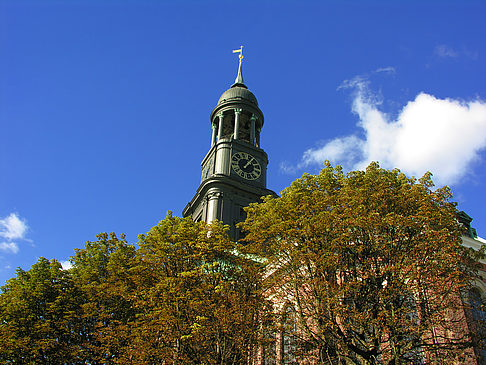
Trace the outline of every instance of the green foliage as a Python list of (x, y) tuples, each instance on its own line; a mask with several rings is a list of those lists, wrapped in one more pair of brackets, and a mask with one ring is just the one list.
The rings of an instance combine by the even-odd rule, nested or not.
[(328, 162), (319, 175), (306, 174), (284, 190), (281, 198), (267, 198), (263, 204), (254, 204), (247, 209), (248, 217), (241, 227), (247, 232), (248, 252), (265, 256), (267, 265), (266, 285), (276, 299), (294, 306), (297, 314), (301, 353), (316, 354), (320, 363), (392, 364), (424, 361), (449, 363), (453, 359), (460, 359), (465, 348), (471, 346), (472, 340), (467, 331), (457, 329), (460, 324), (464, 324), (464, 308), (461, 293), (468, 290), (476, 272), (475, 257), (461, 245), (461, 228), (456, 220), (457, 212), (454, 205), (448, 201), (452, 195), (447, 187), (435, 190), (429, 173), (418, 181), (408, 178), (398, 170), (388, 171), (373, 163), (364, 171), (354, 171), (345, 175), (339, 166), (334, 169)]
[(81, 319), (80, 300), (81, 294), (79, 288), (75, 286), (70, 273), (62, 270), (60, 263), (55, 260), (49, 261), (44, 258), (40, 258), (30, 271), (17, 270), (17, 277), (10, 279), (2, 289), (2, 293), (0, 297), (0, 360), (21, 363), (82, 363), (83, 325)]
[[(146, 234), (139, 236), (138, 248), (113, 234), (103, 233), (74, 253), (71, 270), (63, 270), (58, 261), (41, 258), (27, 271), (20, 270), (0, 290), (0, 363), (94, 364), (235, 364), (250, 363), (261, 355), (274, 358), (277, 332), (282, 332), (282, 344), (288, 351), (280, 356), (287, 361), (305, 361), (326, 364), (365, 364), (446, 363), (466, 361), (475, 339), (464, 326), (467, 312), (474, 308), (473, 328), (484, 334), (484, 311), (476, 296), (470, 309), (466, 295), (477, 276), (477, 262), (481, 255), (463, 247), (456, 210), (447, 187), (434, 190), (430, 173), (418, 180), (408, 178), (398, 170), (388, 171), (373, 163), (365, 170), (344, 174), (341, 168), (328, 165), (317, 175), (305, 174), (284, 191), (281, 198), (266, 197), (263, 203), (251, 205), (247, 210), (248, 218), (241, 226), (246, 232), (246, 246), (230, 241), (225, 226), (218, 222), (208, 225), (168, 215)], [(279, 320), (278, 326), (272, 325), (275, 314)]]
[(0, 361), (8, 363), (79, 363), (102, 364), (153, 363), (181, 364), (242, 363), (250, 360), (259, 346), (261, 325), (265, 320), (264, 307), (266, 303), (259, 291), (260, 268), (252, 261), (238, 254), (239, 245), (229, 240), (225, 227), (215, 221), (211, 226), (175, 217), (170, 213), (145, 235), (140, 236), (139, 249), (127, 243), (124, 236), (103, 233), (97, 236), (97, 241), (87, 243), (83, 249), (78, 249), (71, 261), (74, 267), (64, 271), (59, 263), (42, 258), (28, 271), (18, 270), (16, 278), (12, 278), (2, 289), (0, 300)]
[(87, 355), (91, 363), (97, 363), (102, 364), (115, 362), (123, 353), (123, 349), (129, 341), (129, 330), (130, 322), (135, 319), (136, 313), (134, 309), (133, 298), (130, 294), (136, 290), (131, 274), (131, 270), (136, 262), (136, 251), (134, 246), (127, 243), (123, 234), (120, 239), (113, 233), (109, 234), (104, 233), (97, 235), (98, 241), (92, 242), (87, 242), (84, 249), (77, 249), (72, 261), (73, 265), (72, 274), (77, 287), (83, 292), (82, 313), (83, 322), (86, 330), (86, 337), (85, 346)]
[(244, 363), (256, 348), (260, 326), (261, 310), (265, 302), (258, 294), (258, 271), (253, 262), (235, 254), (238, 248), (227, 236), (225, 227), (216, 222), (208, 226), (203, 222), (195, 223), (190, 219), (180, 219), (169, 214), (164, 220), (150, 230), (147, 235), (140, 235), (139, 264), (136, 268), (136, 276), (140, 281), (138, 285), (138, 301), (139, 317), (133, 329), (134, 338), (130, 357), (144, 363), (162, 359), (168, 362), (193, 363)]

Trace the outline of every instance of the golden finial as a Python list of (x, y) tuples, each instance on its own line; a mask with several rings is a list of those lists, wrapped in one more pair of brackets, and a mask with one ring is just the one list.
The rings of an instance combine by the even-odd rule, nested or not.
[(243, 46), (240, 46), (240, 49), (233, 50), (233, 53), (239, 53), (239, 58), (240, 62), (242, 61), (243, 57)]
[(239, 64), (238, 73), (234, 85), (238, 85), (239, 84), (244, 85), (242, 74), (242, 68), (243, 50), (243, 46), (240, 46), (240, 49), (233, 50), (233, 53), (239, 53)]

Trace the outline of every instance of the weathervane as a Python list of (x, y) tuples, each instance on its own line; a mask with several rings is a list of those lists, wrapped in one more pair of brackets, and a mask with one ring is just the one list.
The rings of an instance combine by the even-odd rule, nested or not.
[(240, 46), (240, 49), (233, 50), (233, 53), (239, 53), (239, 58), (241, 64), (243, 57), (243, 46)]
[(235, 81), (235, 84), (244, 84), (242, 74), (242, 68), (243, 50), (243, 46), (240, 46), (240, 49), (233, 50), (233, 53), (239, 53), (239, 67), (237, 77)]

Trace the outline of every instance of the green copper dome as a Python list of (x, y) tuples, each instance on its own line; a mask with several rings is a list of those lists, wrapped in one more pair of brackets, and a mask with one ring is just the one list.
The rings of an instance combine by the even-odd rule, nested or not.
[(221, 95), (216, 106), (211, 113), (211, 123), (219, 123), (219, 118), (224, 115), (227, 120), (227, 125), (231, 125), (229, 123), (235, 123), (235, 113), (238, 109), (242, 114), (242, 123), (247, 123), (241, 128), (249, 128), (249, 122), (251, 118), (255, 118), (256, 122), (256, 127), (259, 132), (264, 122), (263, 114), (259, 108), (257, 99), (254, 94), (250, 91), (244, 83), (242, 73), (242, 47), (238, 50), (234, 51), (234, 53), (240, 53), (239, 59), (240, 59), (237, 76), (233, 85)]
[(224, 92), (219, 99), (218, 105), (224, 102), (229, 101), (238, 101), (236, 100), (248, 101), (258, 106), (258, 103), (256, 98), (252, 92), (248, 90), (248, 89), (244, 84), (240, 83), (235, 83), (232, 87)]

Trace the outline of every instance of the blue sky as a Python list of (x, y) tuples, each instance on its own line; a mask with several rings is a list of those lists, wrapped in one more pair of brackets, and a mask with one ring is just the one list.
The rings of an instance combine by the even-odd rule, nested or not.
[(235, 81), (238, 59), (231, 51), (244, 44), (243, 73), (246, 85), (256, 96), (265, 117), (261, 144), (269, 156), (267, 187), (279, 192), (304, 172), (317, 173), (326, 158), (349, 169), (361, 168), (374, 159), (387, 168), (397, 167), (417, 178), (430, 169), (438, 185), (450, 185), (461, 210), (468, 212), (479, 235), (486, 238), (486, 52), (486, 1), (327, 1), (109, 1), (44, 1), (2, 0), (0, 10), (0, 284), (14, 275), (16, 266), (27, 269), (41, 256), (65, 261), (99, 232), (125, 233), (132, 243), (172, 210), (178, 216), (199, 185), (201, 161), (209, 147), (211, 135), (209, 116), (220, 95)]

